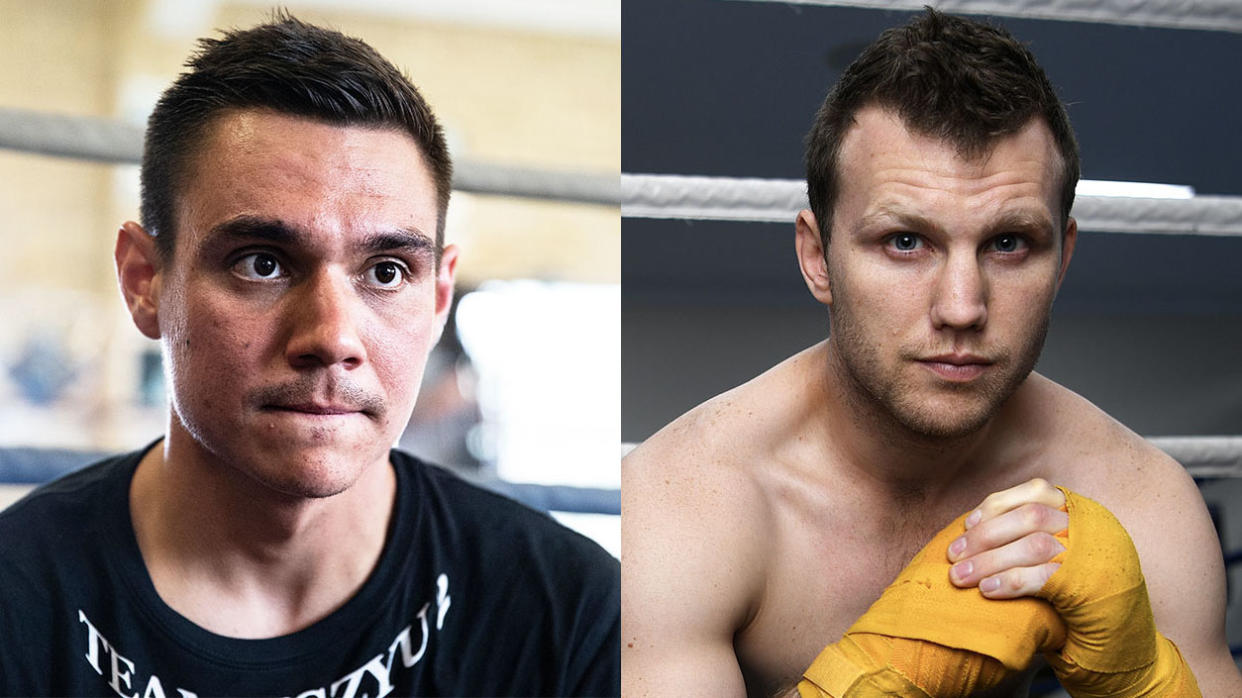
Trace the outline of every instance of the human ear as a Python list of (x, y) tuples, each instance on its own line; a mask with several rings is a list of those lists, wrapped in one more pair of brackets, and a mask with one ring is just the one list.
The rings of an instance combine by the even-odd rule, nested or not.
[(831, 306), (832, 297), (825, 253), (814, 213), (807, 208), (799, 212), (796, 223), (796, 250), (800, 268), (806, 284), (813, 296), (822, 303)]
[(459, 254), (459, 248), (455, 245), (450, 244), (445, 246), (441, 253), (440, 260), (435, 282), (435, 324), (433, 345), (439, 341), (448, 318), (449, 311), (452, 305), (455, 281), (455, 275)]
[(1060, 263), (1057, 279), (1057, 289), (1059, 290), (1061, 284), (1064, 279), (1075, 247), (1077, 235), (1077, 227), (1075, 218), (1069, 217), (1067, 220), (1065, 232), (1063, 236), (1063, 240)]
[(117, 276), (121, 292), (136, 327), (148, 338), (158, 339), (160, 335), (158, 316), (161, 265), (154, 239), (140, 225), (132, 221), (127, 221), (120, 227), (114, 252)]

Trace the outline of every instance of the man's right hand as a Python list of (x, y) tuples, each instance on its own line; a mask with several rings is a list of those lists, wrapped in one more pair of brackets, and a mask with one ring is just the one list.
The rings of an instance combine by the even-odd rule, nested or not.
[(1061, 565), (1053, 560), (1066, 549), (1056, 536), (1067, 529), (1070, 519), (1064, 510), (1065, 498), (1061, 490), (1044, 480), (1036, 478), (1011, 488), (991, 494), (965, 517), (965, 533), (947, 546), (948, 560), (954, 564), (950, 571), (950, 581), (956, 586), (965, 588), (976, 587), (987, 598), (1004, 599), (1035, 595)]
[[(995, 685), (1012, 669), (1021, 668), (1035, 651), (1044, 652), (1064, 686), (1075, 696), (1166, 696), (1188, 698), (1201, 696), (1194, 677), (1175, 646), (1156, 630), (1136, 551), (1124, 528), (1104, 507), (1084, 497), (1059, 488), (1053, 498), (1046, 483), (1038, 481), (990, 497), (979, 510), (961, 518), (935, 536), (840, 641), (824, 649), (798, 686), (801, 695), (852, 698), (891, 695), (963, 696)], [(1048, 600), (1054, 608), (1027, 605), (1033, 598), (988, 599), (970, 589), (949, 585), (944, 551), (959, 539), (969, 518), (977, 541), (986, 521), (993, 533), (1005, 530), (1000, 549), (1010, 545), (1009, 559), (1022, 559), (1012, 548), (1013, 541), (1042, 533), (1041, 524), (1056, 529), (1057, 544), (1037, 552), (1001, 593), (1011, 594), (1043, 576), (1040, 565), (1050, 567), (1044, 582), (1025, 593)], [(1012, 494), (1043, 496), (1039, 506), (1063, 505), (1067, 526), (1056, 517), (1026, 517), (996, 524), (1000, 517), (1021, 507), (996, 505), (1023, 499)]]
[(1030, 598), (1001, 601), (984, 598), (976, 590), (954, 587), (949, 581), (949, 563), (944, 553), (949, 544), (965, 532), (964, 514), (936, 535), (913, 559), (868, 611), (847, 632), (842, 640), (826, 648), (804, 675), (798, 687), (802, 696), (849, 698), (892, 695), (962, 697), (996, 686), (1027, 666), (1036, 653), (1058, 649), (1065, 641), (1065, 628), (1049, 603)]
[(1131, 696), (1156, 691), (1163, 696), (1199, 696), (1195, 680), (1173, 644), (1157, 632), (1137, 554), (1127, 531), (1106, 508), (1087, 498), (1036, 479), (988, 496), (966, 519), (969, 531), (948, 546), (948, 558), (955, 563), (950, 577), (955, 585), (966, 587), (978, 584), (981, 594), (996, 599), (1036, 596), (1050, 601), (1066, 624), (1068, 635), (1065, 645), (1047, 656), (1059, 679), (1073, 695)]

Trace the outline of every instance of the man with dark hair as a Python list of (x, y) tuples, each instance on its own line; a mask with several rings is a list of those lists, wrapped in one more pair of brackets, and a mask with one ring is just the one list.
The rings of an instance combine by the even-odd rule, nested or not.
[(133, 321), (145, 335), (161, 340), (171, 403), (167, 435), (142, 451), (108, 460), (46, 485), (0, 514), (0, 691), (7, 695), (278, 695), (329, 698), (370, 695), (616, 695), (619, 681), (619, 565), (603, 549), (544, 515), (465, 483), (392, 447), (409, 419), (427, 356), (442, 331), (452, 299), (457, 249), (442, 242), (452, 168), (441, 129), (426, 102), (400, 72), (363, 42), (280, 14), (270, 23), (205, 42), (151, 115), (142, 170), (142, 220), (121, 226), (115, 252), (119, 283)]
[(436, 251), (443, 246), (443, 229), (450, 193), (452, 165), (442, 131), (433, 113), (414, 85), (398, 69), (361, 40), (303, 22), (283, 13), (272, 23), (246, 31), (230, 33), (223, 39), (201, 39), (201, 50), (187, 62), (188, 70), (163, 93), (148, 121), (141, 173), (142, 192), (141, 209), (142, 224), (157, 240), (157, 248), (163, 255), (171, 255), (175, 240), (177, 191), (187, 186), (191, 166), (216, 115), (246, 109), (270, 110), (337, 126), (351, 126), (402, 131), (418, 145), (435, 188), (437, 210)]
[(1183, 468), (1079, 396), (1032, 372), (1044, 340), (1053, 300), (1073, 253), (1077, 230), (1069, 213), (1079, 172), (1077, 149), (1064, 110), (1030, 52), (1001, 29), (928, 10), (907, 26), (888, 30), (844, 72), (816, 117), (806, 148), (810, 209), (796, 218), (797, 256), (807, 287), (831, 311), (829, 338), (682, 416), (638, 447), (623, 464), (623, 692), (627, 695), (772, 695), (797, 689), (803, 696), (1024, 695), (1042, 653), (1071, 694), (1086, 695), (1239, 695), (1242, 683), (1224, 642), (1224, 576), (1215, 533), (1197, 489)]

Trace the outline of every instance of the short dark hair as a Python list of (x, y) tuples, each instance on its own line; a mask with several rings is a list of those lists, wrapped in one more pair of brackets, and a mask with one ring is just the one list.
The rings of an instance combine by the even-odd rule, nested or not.
[(219, 39), (200, 39), (197, 52), (185, 62), (188, 69), (164, 92), (148, 120), (141, 170), (141, 218), (144, 228), (155, 237), (157, 249), (165, 259), (170, 259), (175, 245), (176, 198), (188, 181), (192, 163), (215, 118), (238, 109), (268, 109), (333, 125), (391, 128), (406, 132), (417, 143), (429, 167), (436, 188), (437, 210), (436, 252), (443, 246), (443, 230), (451, 185), (452, 165), (441, 126), (417, 89), (403, 73), (362, 40), (304, 22), (281, 10), (267, 23), (250, 29), (228, 31)]
[(821, 241), (826, 252), (832, 226), (833, 210), (839, 190), (839, 155), (842, 142), (857, 113), (867, 105), (894, 111), (911, 131), (951, 143), (967, 158), (981, 156), (998, 138), (1016, 133), (1034, 118), (1041, 117), (1048, 125), (1063, 162), (1061, 177), (1062, 231), (1066, 226), (1080, 172), (1077, 144), (1068, 117), (1048, 78), (1029, 50), (1002, 28), (937, 12), (929, 7), (907, 25), (884, 31), (844, 72), (819, 109), (807, 138), (806, 165), (809, 200), (820, 229)]

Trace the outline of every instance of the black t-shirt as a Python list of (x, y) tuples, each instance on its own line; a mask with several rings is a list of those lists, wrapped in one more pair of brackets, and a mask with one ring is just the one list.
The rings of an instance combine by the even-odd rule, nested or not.
[(393, 521), (379, 563), (356, 595), (323, 620), (288, 636), (257, 640), (228, 638), (205, 630), (172, 610), (159, 598), (141, 558), (129, 514), (128, 489), (142, 452), (109, 459), (52, 482), (0, 513), (0, 689), (6, 695), (121, 695), (142, 698), (181, 698), (231, 695), (345, 698), (421, 695), (472, 696), (617, 695), (619, 691), (619, 563), (599, 546), (541, 513), (472, 485), (401, 452), (391, 452), (398, 485)]

